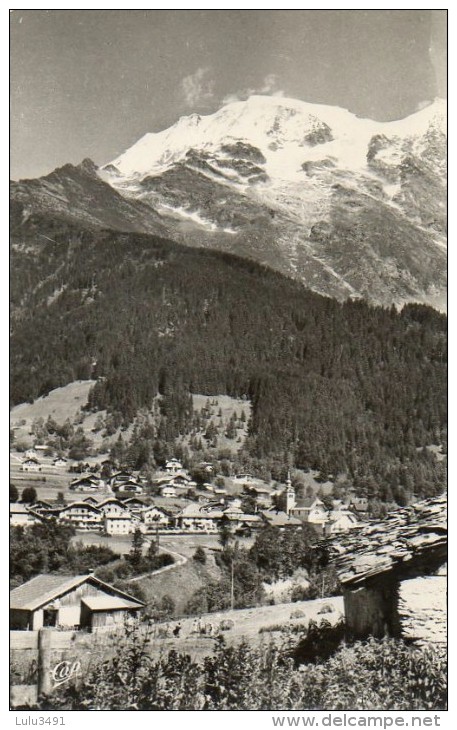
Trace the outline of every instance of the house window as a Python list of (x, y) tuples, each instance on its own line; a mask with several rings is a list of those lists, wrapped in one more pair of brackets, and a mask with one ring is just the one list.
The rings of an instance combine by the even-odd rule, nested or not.
[(58, 611), (55, 609), (44, 609), (43, 614), (43, 627), (55, 627), (57, 624), (57, 619)]

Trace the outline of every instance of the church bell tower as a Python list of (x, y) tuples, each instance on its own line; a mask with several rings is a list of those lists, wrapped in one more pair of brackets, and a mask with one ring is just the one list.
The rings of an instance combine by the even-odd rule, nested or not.
[(286, 484), (286, 513), (289, 515), (296, 503), (296, 497), (294, 489), (291, 482), (290, 473), (289, 469)]

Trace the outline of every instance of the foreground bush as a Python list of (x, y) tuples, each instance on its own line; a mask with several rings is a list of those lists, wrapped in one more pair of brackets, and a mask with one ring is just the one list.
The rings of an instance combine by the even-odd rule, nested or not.
[(227, 646), (222, 638), (218, 638), (213, 654), (199, 664), (186, 655), (174, 651), (156, 660), (149, 656), (149, 635), (129, 631), (115, 657), (99, 665), (76, 687), (67, 686), (60, 694), (42, 702), (41, 709), (94, 710), (384, 710), (425, 710), (446, 708), (446, 651), (435, 647), (413, 648), (401, 641), (391, 640), (360, 642), (340, 648), (332, 657), (320, 662), (297, 665), (290, 653), (290, 641), (281, 647), (271, 642), (255, 649), (243, 642), (235, 646)]

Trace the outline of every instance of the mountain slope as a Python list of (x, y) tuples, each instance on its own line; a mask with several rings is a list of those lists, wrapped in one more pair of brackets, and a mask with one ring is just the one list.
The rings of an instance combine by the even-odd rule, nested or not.
[(255, 96), (245, 101), (228, 104), (213, 115), (183, 117), (168, 130), (144, 136), (138, 143), (100, 170), (87, 160), (77, 166), (67, 165), (40, 179), (11, 183), (12, 220), (18, 227), (35, 214), (49, 213), (55, 218), (123, 231), (157, 234), (190, 246), (221, 250), (257, 261), (296, 279), (316, 292), (341, 300), (362, 298), (385, 305), (414, 301), (428, 303), (440, 309), (446, 308), (446, 108), (441, 99), (404, 120), (382, 123), (359, 118), (342, 109), (282, 98)]
[(446, 223), (446, 104), (440, 100), (403, 121), (384, 123), (358, 118), (346, 110), (282, 98), (255, 96), (246, 101), (230, 103), (212, 115), (183, 117), (168, 130), (146, 136), (98, 173), (125, 197), (141, 201), (168, 217), (171, 234), (184, 243), (218, 248), (251, 257), (297, 278), (316, 291), (341, 299), (363, 297), (385, 304), (415, 300), (444, 306), (446, 283), (445, 227)]
[(252, 417), (245, 449), (252, 459), (284, 465), (290, 457), (300, 468), (321, 469), (328, 474), (346, 473), (362, 488), (387, 500), (393, 492), (401, 499), (405, 489), (421, 494), (442, 490), (443, 468), (423, 446), (442, 442), (446, 423), (446, 317), (421, 305), (408, 305), (400, 313), (359, 302), (340, 303), (304, 289), (301, 284), (253, 262), (218, 252), (191, 248), (153, 236), (86, 227), (38, 214), (12, 229), (11, 276), (12, 319), (11, 356), (11, 397), (14, 404), (33, 400), (55, 388), (77, 380), (97, 380), (88, 402), (93, 410), (110, 412), (118, 425), (131, 423), (140, 408), (149, 409), (158, 392), (163, 417), (160, 431), (148, 437), (170, 445), (192, 426), (191, 392), (249, 398), (252, 404)]
[(68, 164), (39, 179), (25, 180), (10, 183), (11, 213), (13, 225), (23, 222), (33, 213), (51, 213), (67, 220), (122, 230), (150, 233), (165, 234), (166, 230), (155, 212), (138, 201), (128, 200), (105, 182), (97, 174), (97, 168), (91, 160), (84, 160), (78, 167)]

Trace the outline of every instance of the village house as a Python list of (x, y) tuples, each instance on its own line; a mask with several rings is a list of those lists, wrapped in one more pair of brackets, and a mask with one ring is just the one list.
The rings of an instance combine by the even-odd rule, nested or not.
[(177, 493), (175, 487), (170, 485), (167, 485), (160, 487), (160, 495), (163, 497), (176, 497)]
[(27, 527), (35, 524), (39, 524), (43, 521), (39, 512), (27, 505), (22, 503), (10, 503), (10, 526), (22, 526)]
[(120, 470), (113, 472), (110, 478), (110, 483), (112, 484), (113, 483), (125, 481), (129, 479), (134, 478), (134, 476), (132, 472), (124, 469), (120, 469)]
[(247, 473), (242, 473), (236, 474), (233, 478), (234, 481), (241, 483), (248, 484), (254, 482), (255, 482), (255, 478), (249, 473), (245, 472)]
[(347, 507), (349, 509), (359, 516), (361, 519), (365, 519), (368, 515), (369, 506), (368, 503), (368, 499), (365, 497), (358, 497), (352, 496), (349, 500), (345, 500), (348, 502)]
[(135, 516), (126, 511), (122, 514), (113, 514), (105, 515), (104, 520), (104, 530), (106, 534), (111, 536), (118, 535), (127, 535), (133, 533), (139, 525), (139, 519)]
[(219, 522), (222, 518), (223, 514), (221, 510), (216, 510), (208, 511), (204, 510), (197, 505), (190, 504), (175, 516), (176, 526), (186, 532), (201, 532), (212, 533), (217, 532)]
[(137, 497), (130, 497), (122, 501), (125, 508), (129, 510), (133, 514), (138, 514), (148, 505), (145, 501)]
[(64, 507), (59, 510), (59, 521), (71, 524), (75, 529), (84, 530), (101, 530), (103, 526), (103, 513), (95, 506), (83, 501), (76, 501)]
[(260, 516), (265, 524), (271, 527), (276, 527), (281, 530), (288, 529), (301, 529), (302, 525), (302, 521), (282, 511), (271, 509), (269, 510), (261, 511)]
[(58, 457), (54, 459), (52, 463), (54, 467), (58, 468), (67, 466), (68, 462), (64, 457)]
[(121, 495), (139, 494), (143, 494), (145, 488), (139, 482), (133, 479), (128, 479), (130, 480), (120, 483), (114, 484), (111, 488), (114, 494)]
[(328, 519), (324, 526), (324, 533), (326, 536), (348, 531), (360, 527), (360, 524), (356, 516), (352, 511), (341, 508), (332, 510), (328, 514)]
[(245, 486), (244, 493), (254, 498), (258, 507), (268, 509), (272, 504), (272, 498), (271, 491), (264, 487), (251, 485), (249, 486)]
[(183, 465), (175, 458), (173, 458), (166, 462), (164, 469), (168, 474), (177, 474), (177, 473), (182, 471), (183, 469)]
[(107, 517), (116, 516), (128, 514), (128, 511), (125, 505), (119, 500), (114, 497), (110, 497), (100, 502), (95, 506)]
[(415, 503), (409, 507), (397, 510), (379, 522), (371, 523), (360, 530), (335, 537), (330, 541), (330, 548), (343, 591), (347, 630), (350, 636), (363, 640), (370, 635), (379, 638), (387, 636), (419, 641), (445, 642), (447, 630), (446, 600), (447, 596), (446, 570), (447, 552), (447, 498), (443, 495)]
[(178, 490), (186, 490), (191, 487), (197, 487), (196, 483), (192, 480), (190, 476), (184, 472), (181, 472), (173, 474), (160, 474), (155, 477), (153, 481), (153, 485), (160, 488), (164, 486), (171, 486)]
[(37, 457), (37, 453), (36, 449), (32, 447), (33, 448), (28, 448), (25, 452), (25, 458), (28, 459), (36, 458)]
[(155, 505), (151, 505), (144, 508), (141, 513), (141, 519), (145, 526), (146, 530), (152, 530), (158, 527), (168, 527), (170, 524), (170, 514), (164, 509)]
[(223, 512), (224, 517), (227, 518), (235, 533), (245, 532), (246, 533), (263, 525), (262, 517), (257, 514), (244, 513), (242, 509), (231, 505), (224, 509)]
[(97, 491), (105, 486), (103, 480), (100, 479), (93, 474), (88, 474), (76, 479), (71, 481), (69, 488), (71, 491), (86, 492), (92, 492)]
[(123, 625), (126, 617), (137, 617), (144, 606), (143, 602), (101, 581), (91, 574), (77, 576), (42, 574), (14, 589), (10, 594), (10, 629), (15, 630), (37, 630), (43, 627), (66, 629), (82, 629), (92, 632), (106, 631)]
[(21, 470), (25, 472), (37, 472), (41, 471), (42, 467), (41, 463), (35, 457), (31, 457), (24, 460), (21, 465)]

